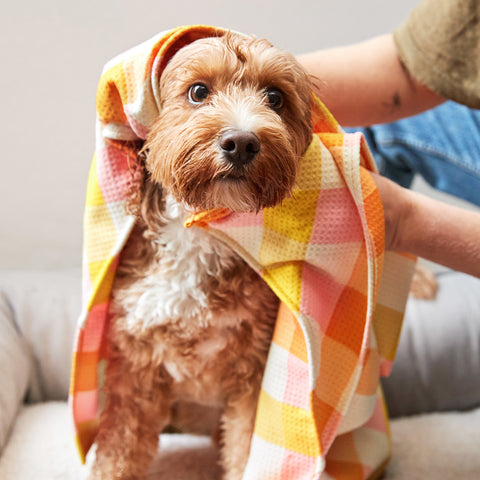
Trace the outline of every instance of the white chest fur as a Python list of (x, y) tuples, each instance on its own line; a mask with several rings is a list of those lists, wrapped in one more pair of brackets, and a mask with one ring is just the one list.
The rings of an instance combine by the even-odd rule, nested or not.
[[(158, 247), (158, 253), (146, 276), (129, 286), (129, 295), (122, 299), (122, 306), (126, 313), (125, 320), (128, 329), (137, 330), (140, 325), (145, 329), (170, 323), (183, 323), (187, 329), (193, 320), (197, 327), (212, 326), (213, 319), (208, 308), (208, 277), (218, 276), (221, 271), (230, 268), (236, 256), (227, 246), (202, 230), (194, 227), (189, 229), (184, 228), (184, 222), (187, 212), (169, 196), (166, 201), (166, 222), (156, 240)], [(228, 314), (222, 320), (224, 326), (228, 326)]]

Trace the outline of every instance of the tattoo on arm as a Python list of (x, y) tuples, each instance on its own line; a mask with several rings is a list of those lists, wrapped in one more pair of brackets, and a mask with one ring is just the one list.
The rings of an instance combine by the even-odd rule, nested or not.
[(397, 110), (401, 107), (402, 103), (400, 95), (398, 92), (394, 92), (391, 101), (387, 102), (383, 102), (382, 105), (383, 106), (389, 109), (390, 112), (393, 112)]

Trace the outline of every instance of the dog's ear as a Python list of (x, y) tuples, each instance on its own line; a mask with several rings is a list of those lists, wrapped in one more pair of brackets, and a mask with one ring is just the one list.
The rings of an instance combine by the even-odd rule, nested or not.
[(135, 159), (129, 162), (129, 168), (130, 176), (127, 187), (127, 195), (126, 210), (127, 214), (136, 216), (138, 215), (141, 202), (144, 195), (145, 185), (148, 174), (145, 165), (145, 159), (148, 152), (143, 147), (143, 142), (142, 145), (138, 144), (134, 150), (136, 155)]

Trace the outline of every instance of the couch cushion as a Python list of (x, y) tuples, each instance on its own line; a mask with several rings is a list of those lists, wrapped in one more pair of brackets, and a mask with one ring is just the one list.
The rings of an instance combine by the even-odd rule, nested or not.
[(467, 412), (450, 412), (427, 414), (396, 419), (391, 422), (392, 438), (392, 456), (385, 475), (381, 480), (431, 480), (435, 479), (448, 480), (478, 480), (480, 476), (480, 457), (477, 452), (480, 444), (480, 409)]
[(26, 393), (33, 370), (33, 363), (28, 346), (16, 328), (13, 319), (13, 312), (7, 296), (0, 289), (0, 411), (0, 453), (5, 444), (9, 432), (14, 422), (19, 407)]
[(435, 301), (425, 301), (412, 299), (408, 301), (403, 329), (391, 376), (383, 382), (389, 410), (392, 416), (399, 416), (425, 412), (469, 409), (480, 405), (480, 280), (467, 275), (449, 271), (438, 275), (439, 291)]
[(79, 268), (73, 270), (59, 270), (50, 272), (36, 271), (22, 271), (0, 272), (0, 290), (7, 299), (16, 327), (26, 342), (35, 361), (35, 369), (29, 383), (29, 400), (34, 401), (58, 399), (67, 399), (72, 350), (77, 320), (80, 311), (81, 277)]
[[(480, 409), (471, 412), (434, 414), (409, 417), (392, 421), (392, 458), (383, 480), (441, 479), (446, 480), (477, 480), (480, 469), (480, 457), (477, 452), (480, 441)], [(9, 443), (0, 459), (0, 479), (5, 480), (80, 480), (86, 478), (88, 467), (82, 467), (76, 452), (70, 428), (69, 409), (65, 402), (53, 402), (24, 407), (20, 413)], [(220, 479), (215, 448), (211, 446), (208, 437), (195, 437), (188, 435), (167, 435), (161, 437), (161, 452), (153, 464), (147, 480), (185, 480)]]
[(81, 465), (76, 449), (71, 424), (69, 417), (70, 411), (66, 402), (51, 402), (22, 407), (20, 411), (9, 441), (0, 458), (0, 479), (5, 480), (50, 480), (54, 479), (71, 480), (79, 480), (86, 477), (86, 471)]
[[(54, 479), (69, 480), (81, 480), (88, 476), (88, 465), (94, 460), (91, 453), (87, 459), (87, 466), (82, 466), (75, 445), (70, 423), (70, 410), (66, 402), (50, 402), (23, 407), (20, 412), (9, 442), (0, 459), (0, 480), (50, 480)], [(164, 434), (161, 439), (161, 453), (152, 465), (148, 480), (157, 480), (186, 479), (184, 480), (220, 479), (217, 451), (208, 437), (202, 436)]]

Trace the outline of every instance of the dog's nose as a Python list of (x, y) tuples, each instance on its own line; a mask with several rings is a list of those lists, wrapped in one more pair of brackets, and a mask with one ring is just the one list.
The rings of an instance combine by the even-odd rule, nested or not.
[(260, 142), (257, 136), (252, 132), (237, 130), (229, 130), (222, 134), (219, 140), (219, 144), (225, 158), (236, 166), (241, 167), (251, 162), (260, 150)]

